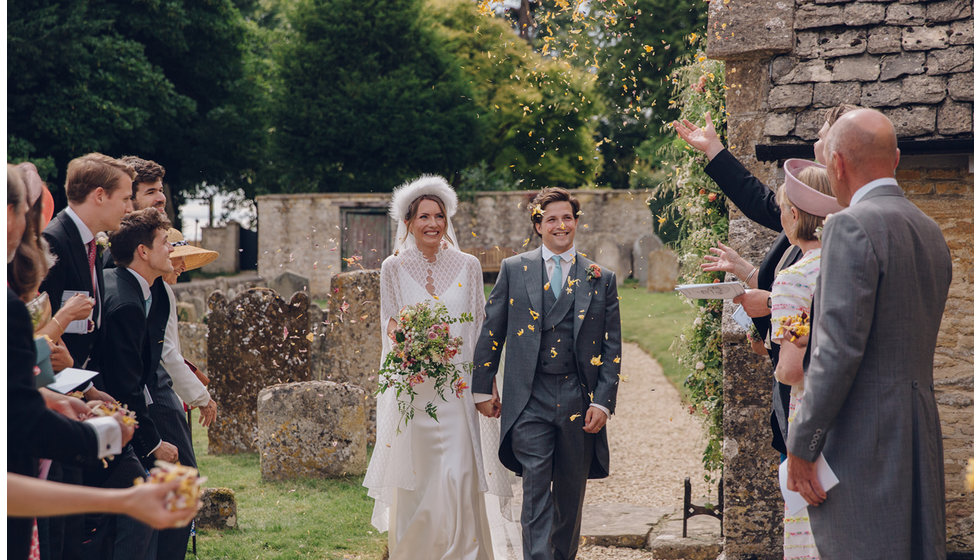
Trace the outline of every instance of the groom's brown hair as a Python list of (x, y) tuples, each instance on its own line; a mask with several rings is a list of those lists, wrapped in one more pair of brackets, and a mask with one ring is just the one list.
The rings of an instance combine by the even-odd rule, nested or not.
[(535, 226), (542, 222), (542, 211), (550, 204), (554, 202), (566, 202), (570, 203), (574, 215), (577, 221), (580, 211), (580, 202), (568, 191), (558, 187), (548, 187), (541, 190), (530, 202), (532, 227), (539, 237), (542, 237)]

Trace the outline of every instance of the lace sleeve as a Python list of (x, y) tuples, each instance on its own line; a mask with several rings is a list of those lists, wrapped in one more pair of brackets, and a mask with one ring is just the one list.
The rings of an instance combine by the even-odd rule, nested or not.
[(397, 272), (398, 264), (395, 256), (390, 256), (383, 261), (381, 269), (380, 282), (380, 299), (381, 321), (382, 333), (387, 332), (388, 320), (397, 317), (400, 310), (398, 303), (398, 295)]
[(483, 275), (479, 260), (471, 256), (467, 261), (467, 279), (468, 283), (471, 287), (470, 300), (469, 304), (474, 314), (474, 322), (475, 330), (478, 334), (485, 318), (485, 297), (483, 285)]

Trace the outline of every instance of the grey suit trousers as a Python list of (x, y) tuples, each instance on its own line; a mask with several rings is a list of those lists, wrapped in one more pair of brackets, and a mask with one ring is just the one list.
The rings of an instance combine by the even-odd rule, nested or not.
[(515, 456), (523, 468), (523, 491), (522, 520), (524, 556), (525, 560), (572, 560), (576, 557), (581, 523), (581, 512), (596, 435), (583, 432), (586, 405), (575, 373), (564, 375), (549, 375), (538, 372), (535, 376), (529, 401), (514, 423), (511, 444)]

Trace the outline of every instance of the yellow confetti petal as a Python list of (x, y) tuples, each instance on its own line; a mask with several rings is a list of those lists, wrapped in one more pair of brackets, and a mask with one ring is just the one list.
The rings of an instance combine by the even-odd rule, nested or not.
[(544, 284), (543, 288), (545, 291), (549, 291), (550, 289), (550, 282), (549, 282), (545, 284)]
[(571, 415), (569, 418), (570, 421), (574, 421), (578, 418), (582, 416), (581, 415), (580, 413), (578, 413)]
[(537, 320), (539, 316), (539, 313), (535, 312), (533, 309), (529, 309), (529, 312), (532, 318), (532, 319)]
[(594, 356), (593, 358), (592, 356), (590, 363), (595, 366), (601, 366), (602, 364), (601, 356)]
[(518, 335), (516, 336), (522, 336), (524, 332), (524, 329), (520, 329), (516, 334)]
[(314, 338), (314, 335), (311, 331), (306, 337), (307, 340), (311, 342), (313, 342)]
[(509, 301), (510, 305), (513, 305), (514, 301), (513, 297), (512, 299), (511, 297)]
[(620, 356), (618, 356), (614, 358), (613, 362), (617, 364), (618, 364), (622, 361), (621, 360)]
[[(527, 238), (523, 241), (522, 246), (522, 247), (526, 247), (530, 240), (530, 238)], [(526, 271), (526, 266), (525, 269)]]
[(555, 348), (553, 346), (551, 349), (551, 357), (553, 358), (557, 357), (557, 353)]
[(534, 330), (534, 326), (533, 324), (529, 324), (527, 328), (529, 330), (533, 332)]

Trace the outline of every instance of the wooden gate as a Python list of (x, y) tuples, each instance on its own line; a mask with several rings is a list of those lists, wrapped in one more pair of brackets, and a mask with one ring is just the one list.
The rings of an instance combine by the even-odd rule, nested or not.
[(385, 208), (357, 207), (359, 208), (341, 208), (342, 233), (341, 240), (342, 271), (366, 269), (379, 269), (383, 260), (391, 253), (391, 221)]

